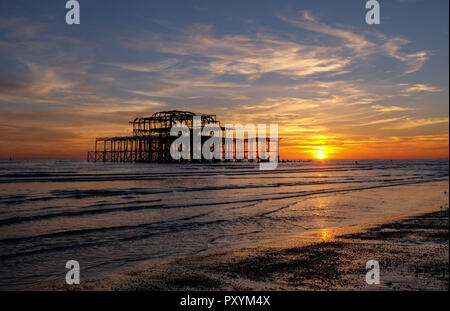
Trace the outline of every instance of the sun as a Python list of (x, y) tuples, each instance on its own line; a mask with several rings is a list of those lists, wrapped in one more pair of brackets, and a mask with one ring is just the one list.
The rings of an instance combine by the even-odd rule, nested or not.
[(316, 154), (316, 158), (320, 160), (326, 159), (324, 158), (326, 157), (324, 152), (320, 151), (319, 150)]

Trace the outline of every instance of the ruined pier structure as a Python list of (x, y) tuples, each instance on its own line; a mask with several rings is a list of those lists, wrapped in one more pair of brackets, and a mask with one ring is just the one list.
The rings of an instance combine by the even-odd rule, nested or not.
[[(100, 138), (95, 139), (95, 150), (87, 152), (87, 161), (116, 162), (196, 162), (219, 161), (269, 161), (271, 156), (276, 156), (278, 161), (278, 136), (261, 137), (259, 133), (257, 139), (246, 130), (243, 136), (236, 135), (230, 136), (229, 127), (225, 128), (220, 126), (220, 122), (216, 120), (216, 115), (198, 114), (190, 112), (173, 110), (155, 113), (150, 117), (137, 118), (130, 122), (133, 128), (132, 135)], [(188, 159), (174, 160), (170, 151), (172, 143), (179, 137), (171, 135), (171, 128), (178, 123), (187, 126), (190, 133), (190, 146), (194, 146), (194, 132), (196, 127), (204, 128), (212, 125), (221, 130), (220, 149), (221, 155), (220, 159), (205, 159), (203, 155), (198, 159), (194, 154), (196, 148), (189, 148), (189, 154)], [(214, 132), (204, 131), (200, 138), (202, 146), (210, 138), (214, 136)], [(200, 124), (194, 123), (194, 119), (201, 120)], [(214, 152), (215, 145), (211, 144), (211, 152)]]

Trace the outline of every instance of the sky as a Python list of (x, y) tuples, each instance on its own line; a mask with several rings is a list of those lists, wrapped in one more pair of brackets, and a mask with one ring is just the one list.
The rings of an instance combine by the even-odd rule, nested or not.
[(365, 0), (328, 1), (322, 0), (233, 1), (80, 0), (81, 25), (66, 25), (65, 1), (1, 0), (0, 5), (0, 158), (85, 158), (87, 150), (92, 150), (95, 138), (130, 134), (128, 121), (160, 111), (177, 109), (217, 115), (222, 124), (250, 123), (279, 124), (281, 158), (313, 158), (320, 152), (331, 158), (448, 158), (449, 138), (449, 2), (445, 0), (380, 0), (380, 25), (368, 25), (365, 21)]

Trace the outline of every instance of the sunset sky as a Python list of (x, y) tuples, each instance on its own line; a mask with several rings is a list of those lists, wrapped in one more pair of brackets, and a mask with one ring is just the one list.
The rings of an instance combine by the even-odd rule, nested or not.
[(130, 134), (129, 121), (138, 116), (147, 116), (157, 111), (177, 109), (216, 114), (221, 123), (279, 123), (281, 158), (311, 158), (322, 152), (331, 158), (448, 158), (449, 134), (449, 37), (448, 0), (381, 0), (381, 25), (365, 24), (365, 1), (282, 0), (278, 1), (151, 1), (81, 0), (81, 25), (65, 24), (65, 1), (0, 1), (0, 158), (64, 158), (85, 158), (87, 150), (92, 150), (95, 137)]

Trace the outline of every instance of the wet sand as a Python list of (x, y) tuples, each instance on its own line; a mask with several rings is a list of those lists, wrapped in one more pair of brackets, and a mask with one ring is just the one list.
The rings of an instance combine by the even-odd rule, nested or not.
[[(329, 229), (313, 232), (306, 236), (290, 238), (240, 249), (211, 254), (194, 256), (172, 260), (164, 263), (146, 264), (125, 273), (110, 275), (105, 278), (94, 280), (83, 280), (80, 289), (85, 290), (449, 290), (449, 213), (447, 204), (432, 212), (395, 220), (371, 227), (353, 227)], [(367, 260), (378, 260), (380, 267), (380, 285), (367, 285), (365, 281), (366, 270), (365, 265)], [(64, 286), (56, 286), (56, 289), (68, 289)]]

